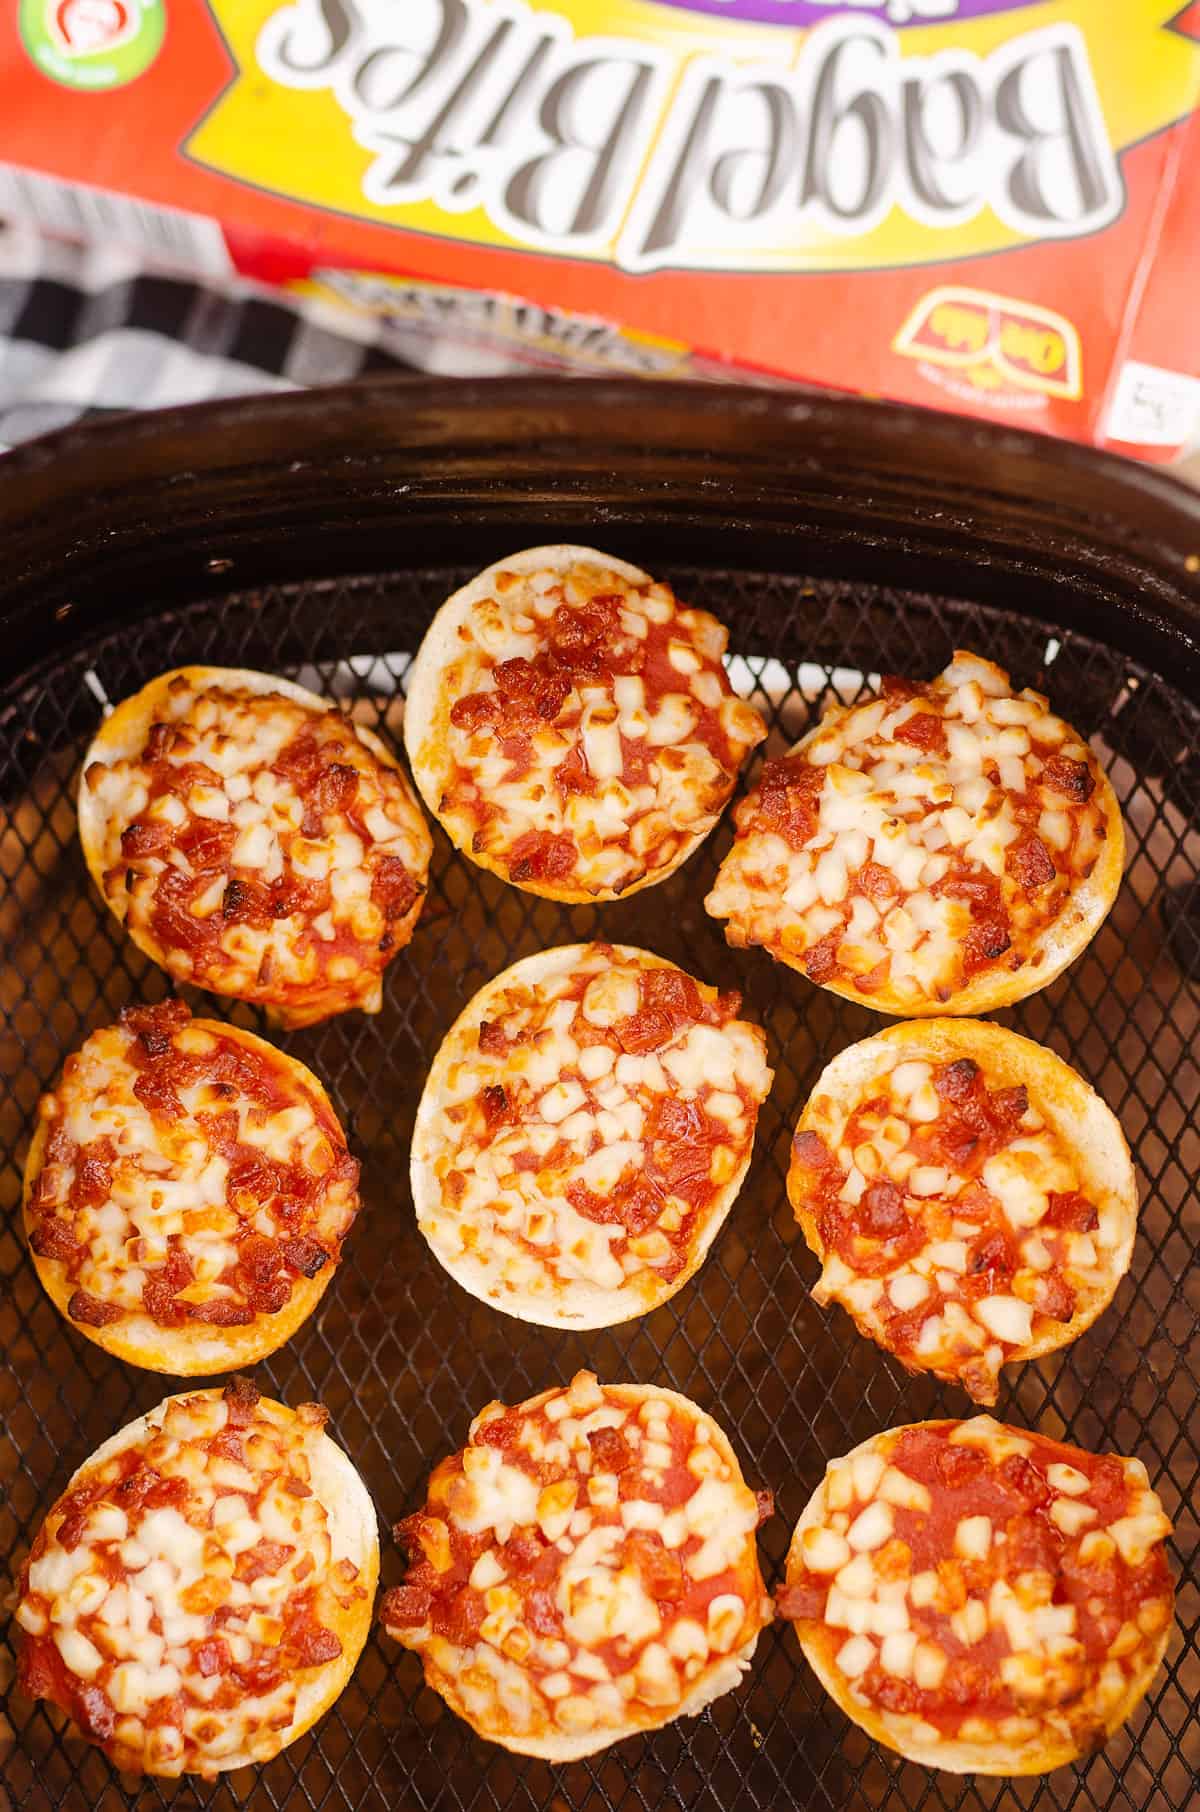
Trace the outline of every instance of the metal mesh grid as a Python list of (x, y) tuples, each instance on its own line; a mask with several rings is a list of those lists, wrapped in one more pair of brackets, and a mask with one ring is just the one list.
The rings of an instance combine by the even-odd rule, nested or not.
[[(663, 887), (599, 909), (539, 902), (474, 869), (437, 832), (430, 896), (413, 942), (389, 970), (379, 1017), (352, 1016), (280, 1040), (326, 1081), (364, 1166), (364, 1208), (333, 1286), (297, 1338), (256, 1370), (260, 1385), (289, 1402), (318, 1397), (373, 1494), (384, 1528), (419, 1502), (431, 1463), (463, 1442), (469, 1417), (492, 1396), (514, 1401), (587, 1365), (603, 1377), (670, 1383), (713, 1411), (730, 1435), (750, 1483), (775, 1487), (779, 1514), (761, 1533), (767, 1582), (778, 1579), (790, 1529), (829, 1458), (892, 1423), (968, 1411), (961, 1392), (906, 1376), (838, 1311), (819, 1311), (807, 1295), (816, 1267), (793, 1222), (783, 1187), (791, 1125), (822, 1064), (881, 1022), (753, 952), (731, 952), (700, 904), (731, 834), (727, 824)], [(1123, 1808), (1167, 1812), (1193, 1803), (1200, 1752), (1196, 1483), (1200, 1462), (1200, 1270), (1190, 1266), (1197, 1224), (1197, 996), (1176, 964), (1200, 935), (1182, 913), (1200, 870), (1200, 838), (1186, 827), (1200, 791), (1200, 711), (1169, 685), (1098, 642), (976, 605), (864, 587), (714, 571), (673, 572), (678, 589), (731, 624), (735, 682), (770, 718), (775, 754), (833, 699), (852, 700), (881, 668), (928, 676), (965, 644), (1047, 690), (1108, 763), (1130, 830), (1130, 866), (1115, 911), (1087, 954), (1047, 990), (1001, 1018), (1059, 1050), (1095, 1084), (1121, 1118), (1138, 1162), (1143, 1199), (1136, 1257), (1111, 1310), (1068, 1352), (1005, 1375), (998, 1415), (1084, 1445), (1140, 1453), (1176, 1524), (1179, 1616), (1166, 1667), (1131, 1725), (1085, 1767), (1018, 1784), (933, 1774), (876, 1749), (826, 1699), (784, 1624), (765, 1634), (746, 1685), (702, 1716), (565, 1769), (515, 1757), (480, 1742), (422, 1686), (418, 1660), (374, 1635), (337, 1707), (269, 1766), (206, 1784), (123, 1781), (54, 1715), (11, 1692), (13, 1656), (0, 1642), (0, 1759), (12, 1806), (34, 1812), (156, 1808), (450, 1808), (483, 1812), (888, 1808)], [(406, 1180), (408, 1137), (425, 1069), (445, 1029), (478, 985), (520, 954), (597, 934), (648, 947), (745, 994), (746, 1012), (767, 1027), (777, 1078), (760, 1120), (753, 1170), (699, 1277), (650, 1318), (590, 1335), (538, 1330), (477, 1305), (445, 1277), (416, 1232)], [(19, 1233), (19, 1168), (36, 1102), (74, 1046), (131, 1000), (160, 998), (165, 980), (121, 935), (90, 890), (76, 840), (70, 789), (102, 696), (117, 700), (163, 669), (189, 660), (264, 666), (325, 690), (397, 743), (408, 655), (438, 602), (464, 575), (440, 570), (270, 589), (149, 617), (63, 653), (0, 697), (0, 1573), (15, 1574), (46, 1507), (99, 1440), (166, 1394), (169, 1382), (113, 1361), (69, 1328), (40, 1289)], [(385, 1535), (384, 1583), (399, 1577), (399, 1559)], [(262, 1030), (247, 1008), (230, 1015)]]

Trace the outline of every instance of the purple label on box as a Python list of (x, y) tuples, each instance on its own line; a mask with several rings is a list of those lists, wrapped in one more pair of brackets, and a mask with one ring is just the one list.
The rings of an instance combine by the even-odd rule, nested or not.
[(680, 10), (741, 21), (785, 25), (806, 29), (831, 18), (853, 16), (874, 19), (901, 28), (943, 24), (995, 14), (1023, 10), (1039, 0), (830, 0), (823, 5), (820, 0), (658, 0)]

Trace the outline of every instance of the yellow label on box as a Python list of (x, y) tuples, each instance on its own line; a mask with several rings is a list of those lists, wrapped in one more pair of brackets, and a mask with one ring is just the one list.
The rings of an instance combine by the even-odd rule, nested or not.
[(793, 0), (796, 25), (765, 22), (790, 13), (785, 0), (709, 0), (694, 8), (667, 0), (529, 0), (210, 0), (238, 73), (184, 147), (191, 159), (262, 190), (358, 219), (478, 245), (601, 261), (633, 273), (672, 269), (760, 272), (856, 270), (950, 260), (1102, 231), (1126, 206), (1119, 153), (1186, 114), (1198, 89), (1196, 46), (1171, 28), (1180, 0), (1065, 0), (997, 7), (996, 0), (841, 6), (837, 0)]

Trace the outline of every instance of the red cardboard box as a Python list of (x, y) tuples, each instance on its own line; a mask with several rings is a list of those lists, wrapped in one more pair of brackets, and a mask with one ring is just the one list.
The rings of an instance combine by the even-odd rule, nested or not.
[(221, 270), (569, 368), (778, 377), (959, 409), (1162, 460), (1175, 456), (1200, 428), (1200, 126), (1200, 0), (693, 0), (170, 0), (22, 0), (0, 23), (0, 211), (33, 218), (52, 231), (130, 239), (152, 257), (206, 273)]

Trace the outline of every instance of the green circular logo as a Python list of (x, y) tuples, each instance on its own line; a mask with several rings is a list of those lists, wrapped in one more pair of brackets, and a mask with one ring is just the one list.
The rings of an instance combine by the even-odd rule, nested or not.
[(19, 21), (22, 40), (31, 59), (45, 75), (67, 87), (102, 92), (131, 83), (151, 65), (161, 48), (165, 33), (164, 0), (20, 0)]

